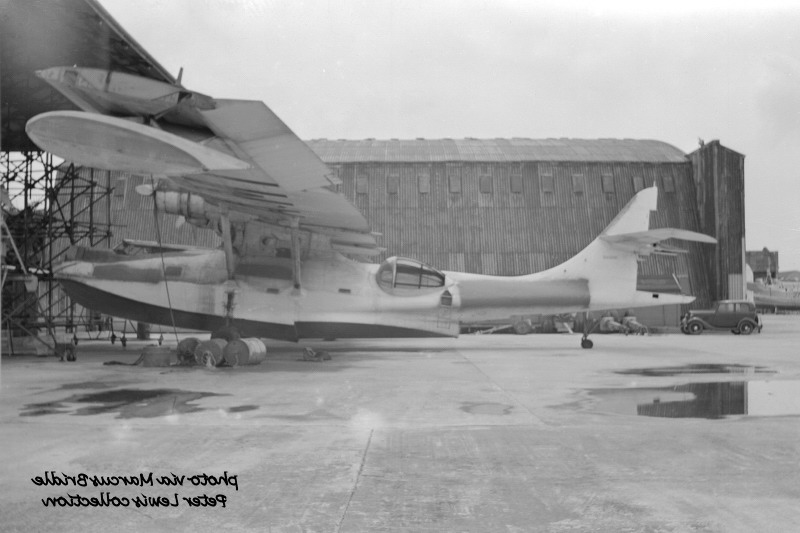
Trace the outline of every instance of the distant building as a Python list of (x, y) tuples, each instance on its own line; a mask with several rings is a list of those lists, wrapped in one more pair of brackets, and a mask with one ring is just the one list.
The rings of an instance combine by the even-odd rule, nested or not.
[(746, 252), (746, 262), (752, 271), (754, 280), (778, 279), (779, 270), (779, 253), (770, 251), (766, 248), (760, 251), (750, 251)]

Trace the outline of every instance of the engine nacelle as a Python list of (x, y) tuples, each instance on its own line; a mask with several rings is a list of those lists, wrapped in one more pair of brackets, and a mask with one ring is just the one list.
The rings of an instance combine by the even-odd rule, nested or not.
[(155, 191), (155, 199), (157, 208), (165, 213), (183, 216), (188, 220), (203, 219), (214, 220), (219, 218), (219, 211), (214, 206), (208, 205), (202, 197), (188, 192), (170, 191)]

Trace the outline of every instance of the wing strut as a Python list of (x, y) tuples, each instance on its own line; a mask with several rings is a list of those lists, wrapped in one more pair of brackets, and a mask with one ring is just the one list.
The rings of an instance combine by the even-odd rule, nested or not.
[(224, 250), (226, 259), (226, 263), (229, 279), (233, 279), (235, 268), (235, 258), (233, 252), (230, 220), (227, 214), (223, 214), (220, 218), (220, 223), (222, 234)]
[(220, 228), (222, 232), (223, 243), (226, 260), (226, 264), (228, 275), (228, 279), (225, 285), (225, 293), (227, 297), (225, 304), (225, 319), (226, 325), (230, 327), (233, 319), (233, 312), (235, 308), (235, 297), (238, 290), (234, 277), (235, 269), (235, 258), (232, 243), (232, 235), (230, 221), (227, 213), (223, 213), (220, 218)]
[(299, 290), (301, 287), (301, 263), (300, 242), (298, 226), (299, 224), (297, 219), (294, 219), (291, 231), (291, 252), (293, 263), (293, 285), (295, 290)]

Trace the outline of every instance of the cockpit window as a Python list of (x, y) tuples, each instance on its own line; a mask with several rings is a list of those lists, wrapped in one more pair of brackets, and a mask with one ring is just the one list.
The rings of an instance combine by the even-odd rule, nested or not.
[(443, 287), (445, 283), (445, 275), (425, 264), (415, 260), (403, 258), (392, 257), (384, 262), (379, 269), (377, 276), (378, 284), (385, 289), (417, 289)]
[(398, 260), (396, 263), (394, 287), (414, 287), (419, 288), (421, 285), (421, 280), (423, 265), (420, 263), (414, 263), (404, 260)]

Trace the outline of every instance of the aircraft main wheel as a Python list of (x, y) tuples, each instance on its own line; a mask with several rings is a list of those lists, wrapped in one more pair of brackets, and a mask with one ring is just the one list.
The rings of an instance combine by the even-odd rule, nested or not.
[(751, 334), (754, 329), (754, 325), (749, 321), (744, 320), (740, 323), (738, 328), (740, 333), (743, 335), (747, 335)]
[(581, 347), (585, 349), (590, 349), (593, 347), (593, 343), (594, 342), (589, 339), (586, 338), (581, 340)]
[(693, 322), (687, 325), (690, 334), (695, 335), (699, 334), (702, 332), (703, 328), (701, 324), (697, 322)]
[(739, 335), (741, 332), (737, 329), (732, 329), (731, 332), (735, 335)]
[(689, 334), (689, 330), (687, 326), (683, 325), (682, 324), (680, 328), (682, 332), (683, 333), (688, 335)]

